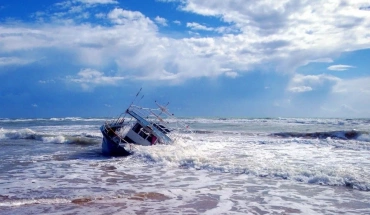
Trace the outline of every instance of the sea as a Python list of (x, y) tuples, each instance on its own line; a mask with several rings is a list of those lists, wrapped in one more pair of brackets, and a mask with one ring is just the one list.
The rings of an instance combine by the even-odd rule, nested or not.
[(370, 119), (277, 118), (180, 118), (181, 123), (188, 125), (190, 130), (181, 134), (177, 141), (169, 145), (137, 146), (131, 147), (133, 154), (127, 157), (106, 157), (101, 152), (102, 136), (98, 127), (111, 118), (90, 118), (69, 117), (65, 118), (13, 119), (0, 118), (0, 215), (27, 214), (190, 214), (346, 214), (370, 214)]

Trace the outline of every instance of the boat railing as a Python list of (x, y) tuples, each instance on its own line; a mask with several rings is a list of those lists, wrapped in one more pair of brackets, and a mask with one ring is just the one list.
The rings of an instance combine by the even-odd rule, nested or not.
[[(161, 138), (164, 142), (168, 143), (176, 141), (184, 135), (184, 133), (192, 133), (187, 124), (178, 120), (174, 115), (168, 111), (168, 109), (160, 105), (156, 102), (159, 108), (150, 108), (142, 107), (137, 105), (131, 104), (125, 112), (121, 114), (116, 118), (106, 123), (109, 127), (121, 127), (125, 124), (131, 124), (135, 118), (128, 112), (132, 111), (146, 121), (151, 124), (151, 126), (156, 128), (160, 132), (164, 134), (163, 138)], [(132, 116), (128, 117), (127, 118), (127, 114)], [(123, 141), (127, 143), (124, 139)]]
[(120, 143), (123, 142), (127, 144), (131, 144), (123, 138), (113, 129), (112, 130), (111, 124), (105, 123), (104, 128), (106, 134), (112, 133), (116, 136), (114, 137), (118, 137), (120, 139)]
[[(171, 120), (177, 124), (177, 127), (184, 129), (188, 129), (189, 127), (188, 125), (178, 120), (172, 113), (168, 112), (168, 110), (164, 110), (159, 108), (154, 109), (152, 108), (146, 108), (134, 105), (131, 105), (129, 109), (133, 110), (139, 114), (144, 118), (147, 118), (154, 119), (156, 123), (161, 124), (169, 124), (169, 120)], [(163, 117), (162, 115), (163, 113)]]
[(165, 108), (159, 105), (158, 104), (159, 108), (147, 108), (135, 105), (131, 105), (128, 109), (134, 111), (142, 117), (149, 120), (154, 126), (159, 127), (158, 125), (163, 125), (167, 128), (168, 125), (171, 124), (170, 132), (163, 131), (163, 128), (158, 128), (161, 132), (165, 133), (168, 136), (174, 141), (183, 136), (184, 133), (191, 133), (191, 131), (186, 123), (180, 121), (171, 113)]

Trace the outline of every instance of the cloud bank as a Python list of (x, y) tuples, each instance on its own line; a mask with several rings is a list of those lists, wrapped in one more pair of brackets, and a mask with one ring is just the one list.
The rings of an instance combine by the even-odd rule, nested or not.
[[(238, 0), (220, 1), (206, 0), (158, 1), (162, 4), (177, 4), (177, 13), (189, 13), (218, 20), (217, 24), (211, 21), (188, 20), (184, 21), (167, 17), (159, 12), (151, 18), (142, 12), (127, 9), (115, 0), (71, 0), (59, 2), (42, 11), (35, 11), (31, 20), (24, 21), (4, 20), (0, 26), (0, 68), (12, 66), (24, 66), (41, 60), (46, 61), (55, 60), (52, 56), (67, 55), (71, 65), (75, 65), (74, 75), (65, 76), (64, 80), (71, 84), (78, 84), (85, 90), (92, 90), (95, 86), (116, 85), (124, 81), (149, 81), (164, 84), (179, 84), (193, 79), (221, 77), (232, 79), (238, 78), (249, 72), (260, 71), (274, 72), (291, 76), (285, 91), (289, 96), (298, 97), (305, 94), (319, 91), (333, 99), (330, 104), (323, 104), (324, 109), (334, 105), (354, 110), (349, 104), (351, 100), (353, 106), (364, 108), (359, 98), (369, 94), (369, 78), (347, 79), (325, 74), (300, 74), (296, 72), (297, 68), (314, 62), (333, 63), (333, 59), (346, 52), (370, 48), (370, 14), (368, 1), (328, 0), (324, 2), (319, 0), (247, 1)], [(337, 64), (326, 67), (329, 71), (343, 71), (356, 68), (356, 65)], [(162, 29), (172, 26), (183, 27), (189, 31), (163, 33)], [(344, 97), (348, 103), (339, 104)]]
[[(0, 42), (1, 49), (0, 53), (3, 57), (16, 58), (18, 52), (37, 53), (38, 56), (47, 56), (47, 52), (72, 52), (77, 54), (76, 61), (84, 67), (117, 67), (117, 75), (124, 75), (133, 78), (182, 81), (198, 77), (210, 77), (222, 75), (230, 69), (239, 73), (247, 72), (258, 69), (267, 69), (279, 72), (294, 72), (296, 68), (316, 59), (331, 58), (341, 52), (370, 48), (370, 36), (368, 32), (370, 25), (370, 12), (361, 8), (367, 7), (368, 1), (346, 1), (332, 0), (324, 2), (320, 1), (241, 1), (237, 0), (219, 1), (188, 0), (183, 2), (178, 9), (191, 13), (218, 18), (235, 31), (222, 31), (220, 26), (216, 28), (190, 21), (186, 25), (194, 31), (217, 31), (220, 35), (212, 37), (202, 37), (201, 33), (197, 36), (185, 35), (181, 38), (174, 38), (160, 34), (158, 25), (164, 26), (168, 23), (165, 18), (158, 16), (150, 18), (138, 11), (125, 10), (116, 6), (117, 1), (109, 0), (80, 0), (63, 2), (64, 8), (53, 8), (52, 12), (37, 16), (38, 20), (44, 19), (31, 25), (20, 23), (13, 25), (4, 24), (0, 26), (2, 40)], [(94, 13), (89, 4), (110, 4), (114, 7), (107, 13)], [(351, 67), (337, 65), (327, 68), (333, 70), (347, 69)], [(101, 23), (92, 22), (90, 19), (97, 16), (101, 18)], [(74, 11), (86, 16), (68, 16)], [(59, 17), (58, 22), (51, 17)], [(75, 5), (78, 1), (83, 5)]]

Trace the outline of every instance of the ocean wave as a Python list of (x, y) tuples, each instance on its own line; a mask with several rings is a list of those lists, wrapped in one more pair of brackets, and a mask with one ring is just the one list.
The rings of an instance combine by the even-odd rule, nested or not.
[(38, 134), (34, 131), (30, 129), (26, 128), (25, 129), (13, 130), (1, 129), (0, 132), (0, 138), (5, 139), (27, 139), (36, 140), (40, 140), (42, 139), (42, 135)]
[(92, 137), (80, 136), (71, 136), (58, 135), (54, 136), (44, 136), (40, 139), (45, 143), (62, 143), (76, 145), (92, 145), (101, 143), (101, 138)]
[[(366, 181), (366, 178), (360, 179), (356, 179), (360, 177), (358, 176), (344, 175), (340, 172), (334, 172), (334, 173), (329, 170), (325, 171), (325, 170), (310, 171), (304, 170), (289, 172), (285, 172), (280, 169), (254, 169), (242, 168), (227, 166), (218, 166), (211, 164), (202, 164), (195, 160), (191, 159), (181, 160), (179, 166), (182, 168), (192, 168), (198, 170), (206, 170), (212, 172), (224, 173), (233, 174), (243, 174), (252, 175), (257, 177), (270, 178), (275, 178), (280, 179), (289, 180), (311, 184), (321, 185), (328, 186), (340, 186), (362, 191), (370, 191), (370, 181)], [(150, 157), (152, 163), (154, 159)]]
[(85, 122), (94, 121), (103, 121), (107, 119), (101, 118), (91, 118), (75, 117), (66, 117), (64, 118), (51, 118), (48, 120), (53, 121), (74, 121), (72, 122), (77, 121), (87, 121)]
[(68, 135), (58, 134), (54, 135), (42, 133), (38, 133), (28, 128), (16, 130), (9, 130), (1, 128), (0, 131), (0, 139), (12, 139), (16, 140), (17, 139), (32, 140), (41, 141), (45, 143), (60, 143), (75, 144), (82, 145), (95, 144), (100, 143), (101, 139), (101, 137), (85, 133), (83, 133), (79, 135), (72, 135), (74, 136)]
[[(368, 148), (368, 142), (360, 142), (330, 139), (324, 140), (310, 139), (294, 140), (263, 137), (252, 137), (246, 141), (244, 136), (238, 136), (239, 139), (219, 139), (220, 135), (210, 135), (212, 138), (196, 138), (188, 140), (182, 139), (171, 145), (158, 145), (150, 147), (139, 146), (134, 149), (134, 154), (130, 159), (135, 160), (135, 163), (141, 163), (210, 171), (210, 172), (234, 174), (245, 174), (257, 177), (263, 177), (281, 179), (304, 183), (331, 186), (339, 186), (364, 191), (370, 191), (370, 184), (369, 175), (367, 169), (368, 159), (368, 151), (361, 149)], [(272, 144), (258, 144), (261, 138), (267, 140)], [(323, 143), (323, 147), (319, 145)]]
[[(205, 118), (198, 117), (194, 118), (178, 118), (178, 120), (192, 124), (194, 123), (205, 124), (227, 124), (234, 123), (238, 124), (251, 123), (259, 123), (264, 122), (262, 123), (285, 124), (295, 124), (300, 125), (298, 124), (311, 125), (345, 125), (368, 124), (370, 121), (369, 119), (345, 119), (323, 118), (268, 118), (270, 117), (262, 118)], [(174, 120), (169, 119), (170, 122)]]
[(71, 144), (82, 145), (101, 144), (101, 138), (93, 138), (82, 136), (68, 136), (70, 137), (66, 137), (66, 139), (65, 143)]
[(24, 118), (14, 119), (6, 118), (2, 118), (1, 117), (0, 122), (9, 123), (24, 122), (39, 121), (44, 121), (49, 119), (40, 118), (28, 119)]
[(10, 123), (29, 122), (33, 122), (50, 121), (55, 122), (62, 121), (66, 121), (75, 122), (80, 121), (84, 122), (101, 121), (105, 121), (109, 119), (105, 118), (92, 118), (74, 117), (66, 117), (58, 118), (54, 117), (52, 118), (20, 118), (16, 119), (6, 118), (0, 118), (0, 122), (6, 123)]
[(306, 133), (298, 132), (288, 132), (274, 133), (270, 135), (285, 138), (304, 138), (321, 139), (325, 139), (330, 138), (334, 139), (347, 140), (357, 140), (361, 141), (370, 142), (370, 136), (369, 132), (359, 131), (355, 130), (352, 130), (348, 131), (337, 131), (317, 132), (310, 132)]
[(227, 136), (236, 136), (234, 135), (249, 137), (253, 136), (257, 136), (264, 135), (264, 133), (258, 132), (250, 132), (236, 131), (218, 130), (209, 130), (203, 129), (205, 130), (191, 130), (191, 132), (188, 132), (186, 131), (182, 133), (189, 133), (205, 135), (210, 134), (208, 135), (215, 134), (213, 135), (218, 135), (221, 137), (226, 135)]

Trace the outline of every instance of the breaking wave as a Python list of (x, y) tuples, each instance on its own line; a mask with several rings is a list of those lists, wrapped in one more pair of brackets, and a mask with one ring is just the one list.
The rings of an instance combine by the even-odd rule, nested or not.
[(252, 165), (240, 166), (230, 163), (225, 160), (224, 162), (216, 159), (210, 159), (214, 162), (206, 162), (206, 158), (197, 157), (193, 158), (188, 157), (186, 158), (181, 158), (177, 156), (172, 157), (168, 155), (168, 157), (160, 155), (142, 151), (134, 154), (134, 157), (143, 161), (148, 164), (156, 164), (154, 163), (171, 166), (176, 165), (181, 168), (186, 168), (200, 170), (204, 170), (215, 173), (236, 174), (236, 175), (243, 174), (264, 178), (273, 178), (294, 181), (309, 184), (313, 184), (327, 186), (339, 186), (362, 191), (370, 191), (370, 183), (366, 177), (367, 176), (362, 176), (355, 172), (348, 171), (338, 168), (333, 169), (321, 168), (298, 168), (288, 167), (290, 168), (267, 167), (262, 165), (254, 166)]
[(27, 128), (23, 129), (15, 130), (8, 130), (1, 128), (0, 131), (0, 139), (9, 139), (18, 140), (16, 139), (32, 140), (41, 141), (45, 143), (61, 143), (74, 144), (83, 145), (96, 144), (101, 142), (101, 138), (102, 137), (89, 134), (83, 133), (79, 135), (66, 135), (62, 134), (58, 135), (52, 135), (43, 133), (39, 133)]
[(357, 190), (366, 191), (370, 191), (370, 184), (365, 178), (359, 179), (354, 176), (346, 175), (333, 174), (329, 172), (323, 171), (318, 172), (312, 171), (283, 172), (277, 169), (273, 170), (273, 169), (263, 171), (259, 171), (253, 170), (246, 168), (230, 168), (222, 166), (205, 165), (201, 165), (195, 164), (194, 160), (186, 160), (181, 162), (180, 167), (187, 168), (194, 168), (198, 170), (205, 170), (213, 172), (254, 175), (258, 177), (267, 178), (277, 178), (286, 180), (290, 180), (310, 184), (322, 185), (327, 186), (341, 186)]
[(107, 120), (107, 118), (92, 118), (74, 117), (65, 117), (63, 118), (20, 118), (16, 119), (6, 118), (0, 118), (0, 122), (5, 123), (13, 123), (32, 122), (79, 122), (77, 121), (84, 122), (91, 122), (98, 121), (98, 122)]
[(327, 186), (339, 186), (362, 191), (370, 191), (370, 183), (367, 178), (349, 170), (347, 171), (337, 168), (333, 169), (321, 168), (289, 168), (267, 167), (262, 165), (255, 166), (251, 165), (241, 166), (231, 164), (225, 160), (224, 162), (216, 159), (210, 159), (214, 162), (206, 162), (206, 158), (197, 157), (193, 158), (188, 157), (186, 158), (180, 158), (180, 156), (173, 156), (167, 155), (167, 157), (162, 154), (161, 156), (157, 154), (146, 151), (142, 151), (134, 154), (134, 158), (142, 160), (148, 164), (156, 164), (154, 163), (165, 165), (176, 165), (181, 168), (186, 168), (200, 170), (204, 170), (215, 173), (236, 174), (236, 175), (243, 174), (264, 178), (273, 178), (294, 181), (309, 184), (313, 184)]

